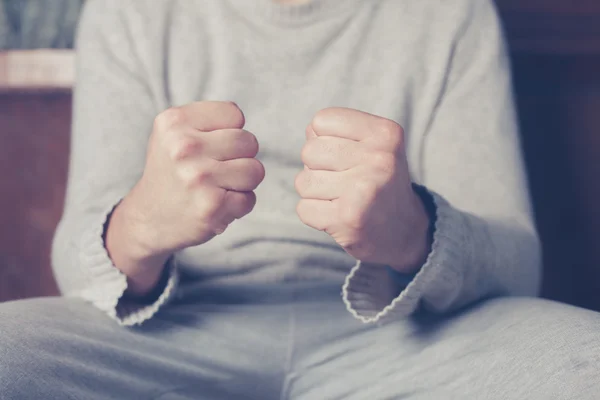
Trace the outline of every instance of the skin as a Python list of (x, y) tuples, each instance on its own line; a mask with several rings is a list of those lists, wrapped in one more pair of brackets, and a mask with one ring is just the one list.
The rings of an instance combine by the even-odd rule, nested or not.
[(113, 262), (128, 278), (128, 294), (141, 296), (152, 290), (157, 284), (167, 259), (175, 252), (184, 248), (203, 244), (215, 236), (224, 232), (231, 222), (249, 213), (257, 200), (253, 191), (264, 178), (264, 167), (255, 157), (258, 151), (256, 136), (242, 129), (245, 123), (244, 115), (235, 103), (227, 102), (200, 102), (169, 109), (157, 116), (149, 142), (146, 163), (142, 178), (115, 209), (110, 219), (106, 234), (106, 247)]
[[(256, 198), (253, 191), (265, 177), (264, 167), (255, 157), (258, 151), (258, 142), (253, 134), (244, 130), (244, 115), (236, 104), (228, 102), (199, 102), (169, 109), (157, 116), (149, 142), (145, 169), (141, 179), (113, 212), (106, 231), (106, 247), (113, 262), (128, 278), (128, 296), (144, 296), (157, 285), (167, 260), (175, 251), (205, 243), (217, 235), (223, 233), (231, 222), (248, 214), (255, 205)], [(351, 255), (367, 263), (388, 265), (404, 274), (414, 272), (425, 261), (429, 245), (427, 238), (428, 217), (419, 198), (412, 189), (403, 145), (404, 133), (400, 125), (390, 120), (355, 110), (339, 108), (330, 108), (318, 112), (306, 130), (306, 143), (301, 154), (305, 167), (296, 177), (295, 186), (301, 197), (297, 210), (299, 218), (310, 227), (327, 232)]]
[[(244, 115), (236, 104), (228, 102), (198, 102), (181, 107), (169, 109), (157, 116), (148, 146), (146, 165), (142, 178), (113, 211), (106, 230), (105, 245), (113, 262), (128, 278), (127, 294), (133, 297), (146, 295), (157, 285), (167, 260), (175, 251), (205, 243), (217, 235), (223, 233), (231, 222), (248, 214), (255, 205), (256, 197), (253, 191), (265, 177), (264, 167), (255, 157), (258, 151), (258, 142), (253, 134), (244, 130)], [(355, 110), (332, 108), (318, 112), (306, 130), (306, 142), (301, 155), (306, 168), (295, 179), (295, 186), (302, 199), (296, 209), (301, 222), (315, 229), (327, 232), (349, 254), (366, 263), (387, 265), (403, 273), (413, 273), (424, 263), (430, 245), (427, 238), (429, 218), (420, 199), (412, 190), (404, 148), (404, 133), (402, 127), (393, 121)], [(273, 0), (279, 4), (294, 5), (306, 3), (311, 0)]]
[(427, 235), (429, 218), (419, 197), (412, 189), (404, 147), (404, 130), (396, 122), (356, 110), (340, 108), (329, 108), (318, 112), (306, 130), (307, 140), (301, 155), (306, 168), (296, 177), (295, 187), (302, 199), (298, 204), (297, 212), (301, 220), (308, 226), (327, 232), (347, 253), (366, 263), (387, 265), (403, 273), (413, 273), (422, 265), (427, 255), (429, 246)]

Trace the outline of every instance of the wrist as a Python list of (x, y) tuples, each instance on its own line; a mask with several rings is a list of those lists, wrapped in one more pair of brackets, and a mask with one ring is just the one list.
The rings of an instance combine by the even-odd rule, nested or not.
[(127, 292), (136, 296), (143, 296), (152, 290), (159, 281), (165, 265), (171, 254), (166, 252), (161, 252), (153, 250), (144, 234), (146, 229), (135, 215), (131, 213), (132, 208), (129, 198), (125, 198), (115, 208), (108, 218), (105, 228), (104, 243), (109, 256), (115, 267), (125, 274), (128, 280), (128, 287)]
[(431, 251), (435, 227), (436, 217), (436, 207), (433, 198), (426, 189), (413, 183), (412, 211), (413, 221), (411, 225), (410, 235), (407, 239), (407, 245), (402, 247), (406, 249), (401, 257), (402, 263), (393, 263), (387, 264), (390, 268), (402, 274), (407, 274), (412, 275), (416, 274), (425, 263)]
[(160, 274), (154, 283), (154, 281), (140, 285), (131, 278), (128, 279), (128, 287), (121, 299), (126, 302), (140, 304), (151, 304), (157, 301), (164, 292), (169, 280), (171, 276), (171, 269), (175, 268), (171, 261), (172, 257), (165, 263), (166, 267), (162, 269)]
[(400, 273), (409, 275), (416, 274), (421, 267), (425, 262), (429, 253), (430, 245), (428, 242), (427, 237), (428, 225), (427, 220), (422, 220), (411, 224), (410, 234), (407, 238), (400, 254), (395, 257), (394, 261), (388, 264), (390, 268)]
[(156, 260), (155, 265), (151, 266), (146, 264), (142, 267), (144, 272), (126, 274), (128, 286), (125, 293), (126, 297), (143, 299), (148, 297), (157, 298), (156, 292), (162, 292), (161, 285), (164, 289), (165, 284), (160, 283), (169, 277), (166, 271), (169, 261), (169, 257), (165, 260)]
[(153, 204), (155, 200), (153, 196), (147, 194), (153, 192), (144, 188), (144, 184), (141, 180), (120, 203), (116, 206), (110, 219), (110, 224), (107, 228), (115, 231), (118, 238), (127, 245), (128, 254), (132, 261), (141, 261), (152, 262), (154, 259), (165, 260), (178, 249), (170, 248), (165, 237), (161, 237), (161, 230), (157, 228), (157, 223), (152, 210), (157, 207)]

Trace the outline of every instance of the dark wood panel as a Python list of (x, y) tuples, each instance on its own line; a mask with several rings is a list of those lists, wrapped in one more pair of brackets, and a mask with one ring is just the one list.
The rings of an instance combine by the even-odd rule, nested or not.
[(588, 57), (560, 57), (545, 55), (515, 55), (513, 59), (515, 87), (520, 116), (523, 141), (538, 226), (544, 247), (545, 278), (544, 283), (544, 296), (551, 298), (600, 310), (600, 214), (596, 202), (600, 195), (600, 138), (600, 73), (600, 56)]
[(600, 0), (496, 0), (503, 21), (513, 58), (513, 72), (524, 147), (537, 222), (544, 248), (545, 275), (543, 292), (546, 297), (594, 309), (600, 309), (600, 217), (596, 201), (600, 195), (600, 179), (596, 178), (600, 172), (600, 49)]
[(70, 115), (71, 109), (71, 97), (69, 93), (42, 94), (29, 93), (25, 94), (0, 94), (0, 301), (35, 296), (57, 294), (50, 268), (49, 256), (52, 236), (62, 212), (68, 163)]
[(501, 14), (512, 50), (516, 52), (533, 53), (578, 54), (600, 54), (600, 1), (594, 0), (565, 1), (561, 0), (496, 0), (499, 9)]
[(496, 1), (501, 9), (516, 11), (520, 11), (541, 12), (559, 14), (569, 14), (584, 15), (596, 13), (596, 14), (600, 14), (600, 3), (596, 0), (496, 0)]

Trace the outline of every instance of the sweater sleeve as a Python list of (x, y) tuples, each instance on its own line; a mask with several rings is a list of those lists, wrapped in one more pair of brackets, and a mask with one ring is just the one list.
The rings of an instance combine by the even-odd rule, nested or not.
[(73, 117), (69, 176), (64, 213), (56, 232), (52, 248), (52, 265), (60, 290), (64, 295), (82, 298), (90, 302), (123, 325), (138, 324), (151, 317), (172, 295), (177, 282), (177, 269), (174, 263), (169, 263), (163, 291), (152, 304), (133, 304), (121, 299), (127, 288), (127, 278), (112, 262), (104, 246), (103, 235), (104, 226), (113, 208), (130, 190), (142, 175), (145, 161), (145, 149), (157, 110), (138, 51), (130, 40), (131, 31), (136, 25), (127, 21), (121, 9), (127, 2), (111, 0), (90, 0), (84, 8), (77, 33), (77, 76), (73, 102)]
[(471, 1), (472, 12), (456, 40), (450, 67), (444, 83), (444, 89), (422, 141), (420, 184), (426, 187), (434, 200), (436, 217), (432, 251), (416, 276), (400, 288), (385, 268), (358, 262), (348, 276), (343, 288), (343, 297), (349, 312), (364, 322), (375, 322), (384, 317), (405, 317), (420, 307), (435, 313), (450, 312), (487, 297), (507, 295), (536, 295), (539, 289), (541, 268), (539, 240), (534, 227), (515, 116), (508, 58), (498, 17), (491, 1)]

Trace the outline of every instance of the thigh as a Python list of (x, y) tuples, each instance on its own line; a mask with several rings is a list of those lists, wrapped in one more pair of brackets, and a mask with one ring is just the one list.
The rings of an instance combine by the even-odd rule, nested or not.
[(0, 304), (0, 398), (5, 399), (142, 399), (236, 399), (271, 398), (273, 392), (279, 393), (281, 378), (276, 376), (281, 363), (277, 358), (278, 350), (277, 325), (256, 307), (241, 308), (236, 306), (184, 305), (170, 307), (140, 327), (128, 328), (120, 326), (90, 305), (82, 301), (62, 298), (50, 298), (19, 301)]
[(600, 392), (600, 314), (550, 301), (520, 298), (505, 298), (490, 300), (447, 318), (423, 317), (393, 322), (380, 326), (365, 326), (340, 315), (341, 307), (330, 307), (328, 319), (323, 318), (324, 309), (305, 314), (306, 326), (312, 326), (312, 332), (303, 332), (297, 336), (308, 338), (297, 342), (293, 371), (289, 376), (289, 397), (293, 399), (326, 398), (331, 399), (499, 399), (587, 400), (597, 399)]

